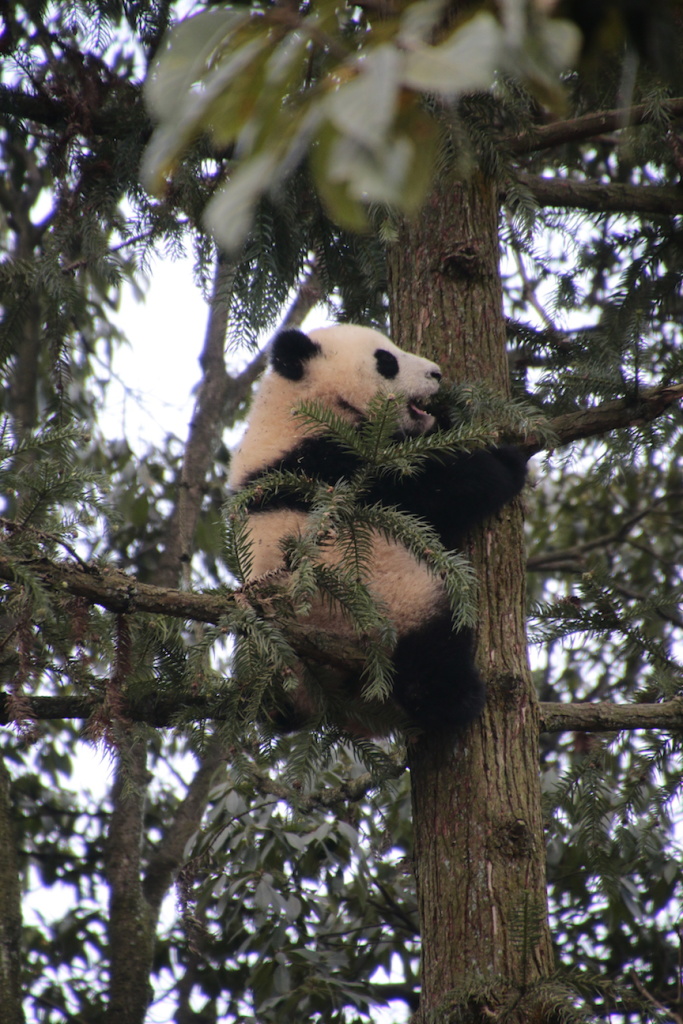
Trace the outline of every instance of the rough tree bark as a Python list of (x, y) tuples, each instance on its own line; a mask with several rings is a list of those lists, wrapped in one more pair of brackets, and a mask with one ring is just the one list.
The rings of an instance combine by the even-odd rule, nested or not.
[(22, 924), (20, 874), (17, 827), (11, 796), (11, 779), (4, 762), (0, 758), (0, 1005), (2, 1009), (2, 1019), (5, 1024), (24, 1024), (25, 1019), (22, 1007), (21, 966), (21, 934)]
[[(543, 998), (538, 982), (553, 970), (545, 886), (545, 860), (537, 758), (538, 710), (527, 661), (524, 620), (525, 584), (521, 502), (517, 502), (476, 532), (469, 549), (480, 581), (477, 639), (479, 667), (488, 685), (488, 702), (483, 718), (455, 742), (435, 742), (433, 736), (414, 743), (409, 752), (413, 803), (414, 851), (422, 936), (422, 998), (415, 1024), (441, 1024), (451, 1020), (487, 1021), (506, 1007), (511, 1020), (544, 1019)], [(498, 259), (497, 201), (494, 187), (478, 175), (464, 185), (441, 179), (416, 222), (402, 226), (389, 258), (392, 331), (396, 343), (439, 362), (447, 375), (458, 380), (485, 381), (506, 395), (509, 388)]]

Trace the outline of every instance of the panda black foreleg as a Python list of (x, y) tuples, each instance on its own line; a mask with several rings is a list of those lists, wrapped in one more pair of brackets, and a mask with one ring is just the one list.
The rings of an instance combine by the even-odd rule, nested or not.
[(444, 610), (439, 616), (423, 627), (400, 638), (394, 653), (396, 672), (394, 684), (394, 698), (407, 714), (411, 722), (428, 733), (451, 733), (466, 726), (480, 715), (484, 707), (486, 696), (485, 686), (474, 664), (473, 632), (469, 629), (453, 631), (449, 610)]
[(526, 478), (527, 455), (520, 447), (510, 445), (480, 449), (455, 457), (451, 463), (433, 464), (429, 467), (430, 478), (422, 482), (428, 486), (422, 493), (430, 496), (431, 505), (427, 517), (439, 531), (448, 547), (456, 546), (459, 540), (474, 527), (496, 513), (522, 491)]
[(395, 480), (384, 477), (376, 483), (368, 497), (368, 502), (377, 501), (389, 506), (396, 506), (424, 519), (435, 528), (448, 549), (457, 547), (472, 528), (496, 513), (522, 490), (526, 477), (527, 454), (522, 448), (510, 445), (478, 449), (469, 453), (456, 453), (449, 457), (427, 461), (416, 475), (407, 479)]

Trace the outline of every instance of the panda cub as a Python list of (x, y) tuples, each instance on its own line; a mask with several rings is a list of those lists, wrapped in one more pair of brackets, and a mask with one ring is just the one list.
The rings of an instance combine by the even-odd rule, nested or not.
[[(304, 333), (297, 329), (284, 330), (273, 340), (269, 368), (255, 397), (246, 433), (233, 455), (229, 484), (236, 491), (274, 469), (297, 472), (333, 485), (341, 478), (349, 479), (359, 467), (359, 459), (323, 431), (311, 433), (310, 423), (292, 414), (304, 401), (321, 401), (350, 423), (361, 424), (377, 392), (399, 395), (398, 436), (420, 435), (436, 428), (435, 419), (423, 408), (437, 391), (442, 375), (438, 364), (401, 350), (380, 332), (361, 326), (340, 325)], [(336, 723), (350, 734), (380, 736), (405, 725), (431, 732), (453, 731), (468, 724), (482, 712), (486, 691), (474, 664), (473, 639), (470, 629), (453, 630), (443, 582), (402, 545), (376, 532), (366, 584), (395, 626), (398, 641), (393, 654), (395, 674), (391, 701), (363, 700), (361, 680), (355, 675), (309, 665), (299, 673), (299, 686), (283, 695), (275, 722), (286, 729), (301, 727), (319, 711), (320, 693), (327, 693)], [(363, 500), (404, 510), (429, 522), (449, 551), (461, 546), (466, 533), (516, 496), (525, 484), (526, 458), (516, 446), (502, 446), (427, 460), (416, 474), (402, 480), (390, 475), (375, 480)], [(248, 528), (252, 545), (251, 580), (284, 566), (281, 540), (305, 530), (308, 513), (300, 495), (282, 490), (270, 497), (253, 497), (248, 508)], [(353, 624), (328, 601), (318, 600), (306, 616), (311, 625), (352, 641)], [(335, 565), (340, 560), (332, 542), (320, 546), (320, 561)]]

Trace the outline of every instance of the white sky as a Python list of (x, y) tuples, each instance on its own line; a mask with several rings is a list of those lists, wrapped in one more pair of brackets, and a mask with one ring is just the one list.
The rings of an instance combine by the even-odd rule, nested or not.
[(193, 281), (193, 258), (189, 256), (178, 260), (154, 260), (145, 301), (136, 301), (132, 289), (126, 285), (122, 295), (121, 305), (114, 319), (127, 336), (129, 344), (118, 349), (113, 360), (114, 378), (109, 388), (107, 403), (100, 422), (104, 432), (113, 437), (126, 436), (136, 452), (142, 453), (148, 445), (162, 440), (167, 433), (174, 433), (185, 440), (194, 402), (193, 391), (200, 378), (199, 356), (202, 348), (207, 317), (207, 306), (200, 290)]

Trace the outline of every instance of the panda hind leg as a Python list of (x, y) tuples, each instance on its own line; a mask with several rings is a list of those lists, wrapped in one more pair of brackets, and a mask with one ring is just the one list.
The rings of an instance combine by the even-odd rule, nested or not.
[(394, 698), (407, 714), (411, 723), (429, 733), (451, 733), (463, 728), (480, 716), (487, 696), (485, 685), (474, 664), (473, 635), (471, 629), (453, 630), (449, 612), (445, 610), (427, 625), (400, 638), (396, 647), (393, 660), (396, 667)]

